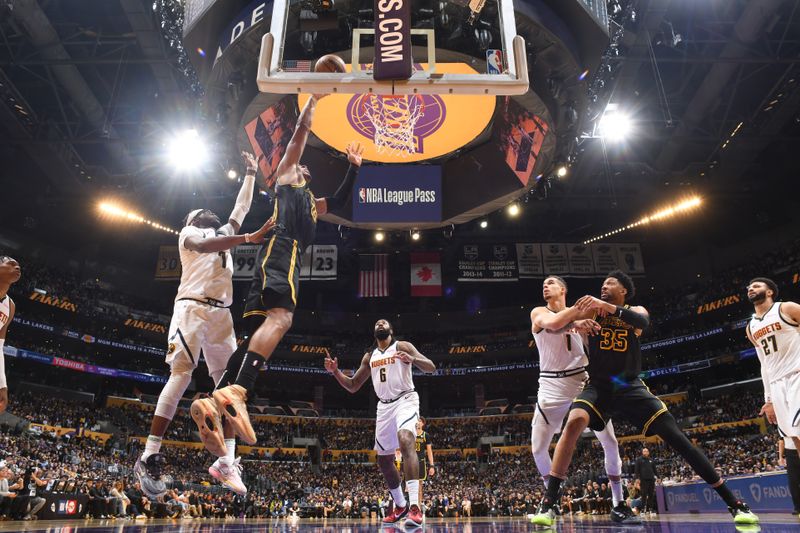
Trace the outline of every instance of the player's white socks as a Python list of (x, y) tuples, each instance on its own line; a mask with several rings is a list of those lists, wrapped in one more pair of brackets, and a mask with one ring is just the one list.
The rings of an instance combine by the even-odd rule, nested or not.
[(390, 489), (390, 493), (396, 506), (399, 507), (406, 507), (407, 503), (402, 489), (402, 483), (397, 487), (393, 489)]
[(224, 441), (226, 449), (226, 455), (225, 457), (229, 464), (233, 464), (235, 460), (235, 456), (236, 442), (235, 438), (230, 439), (225, 439)]
[(406, 488), (408, 492), (409, 496), (409, 501), (410, 505), (415, 505), (419, 506), (419, 480), (407, 480), (406, 483)]
[(622, 484), (621, 480), (613, 481), (609, 480), (612, 495), (613, 505), (615, 508), (620, 502), (624, 501), (623, 496), (623, 491)]
[(141, 459), (144, 463), (153, 454), (159, 453), (161, 446), (162, 442), (162, 438), (154, 435), (149, 435), (146, 441), (144, 452), (142, 454)]

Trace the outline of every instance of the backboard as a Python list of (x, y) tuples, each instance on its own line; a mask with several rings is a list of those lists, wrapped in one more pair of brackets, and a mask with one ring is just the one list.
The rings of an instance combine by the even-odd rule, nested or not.
[[(274, 2), (270, 31), (263, 36), (257, 78), (261, 92), (290, 94), (313, 93), (377, 94), (382, 95), (449, 94), (519, 95), (528, 91), (529, 85), (524, 39), (517, 35), (512, 0), (412, 0), (385, 0), (286, 0)], [(346, 73), (315, 73), (313, 67), (318, 58), (329, 53), (339, 55), (349, 67)], [(387, 80), (376, 74), (389, 60), (402, 62), (408, 73)], [(405, 9), (405, 19), (389, 19), (388, 8)], [(384, 61), (375, 62), (376, 27)], [(405, 46), (402, 58), (398, 58), (400, 45)]]

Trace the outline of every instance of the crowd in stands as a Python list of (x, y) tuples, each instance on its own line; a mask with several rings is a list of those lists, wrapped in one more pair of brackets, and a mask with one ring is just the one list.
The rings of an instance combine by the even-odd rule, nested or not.
[[(246, 498), (238, 498), (211, 484), (206, 469), (213, 457), (196, 449), (166, 446), (162, 449), (169, 465), (166, 470), (171, 489), (163, 502), (147, 501), (131, 474), (130, 464), (141, 452), (141, 442), (124, 437), (128, 434), (146, 434), (140, 423), (149, 420), (149, 413), (134, 406), (91, 408), (86, 404), (55, 399), (36, 403), (32, 395), (21, 393), (13, 396), (9, 410), (28, 421), (58, 425), (91, 425), (128, 419), (136, 422), (103, 444), (81, 436), (80, 430), (60, 437), (49, 431), (30, 432), (21, 425), (0, 428), (0, 458), (6, 462), (0, 473), (12, 492), (24, 497), (16, 503), (0, 496), (0, 513), (17, 519), (36, 514), (39, 499), (28, 494), (31, 482), (39, 495), (50, 492), (85, 493), (89, 499), (89, 514), (96, 517), (166, 517), (287, 516), (352, 517), (385, 515), (389, 501), (379, 470), (362, 451), (342, 454), (334, 460), (333, 454), (324, 452), (321, 465), (313, 465), (308, 455), (280, 449), (268, 454), (259, 451), (243, 457), (244, 477), (251, 491)], [(436, 455), (436, 473), (425, 483), (424, 494), (428, 516), (520, 515), (532, 512), (541, 497), (541, 483), (528, 449), (530, 419), (524, 416), (429, 420), (429, 434), (435, 449), (475, 447), (480, 436), (506, 435), (506, 443), (523, 446), (513, 453), (465, 454), (459, 450)], [(757, 424), (694, 432), (691, 436), (726, 476), (775, 470), (777, 463), (777, 437), (760, 433)], [(277, 435), (318, 436), (325, 441), (326, 449), (365, 449), (372, 438), (373, 420), (332, 421), (323, 419), (288, 418), (280, 421), (260, 422), (257, 426), (261, 446), (284, 446), (290, 441)], [(602, 449), (594, 439), (582, 439), (573, 460), (565, 505), (573, 512), (608, 513)], [(725, 397), (699, 404), (687, 402), (673, 406), (674, 411), (690, 422), (751, 419), (760, 395), (739, 393), (735, 402)], [(655, 443), (648, 444), (660, 481), (670, 483), (697, 479), (689, 466), (668, 448)], [(624, 477), (629, 480), (643, 444), (637, 440), (620, 444)], [(183, 428), (176, 435), (195, 441), (193, 431)]]

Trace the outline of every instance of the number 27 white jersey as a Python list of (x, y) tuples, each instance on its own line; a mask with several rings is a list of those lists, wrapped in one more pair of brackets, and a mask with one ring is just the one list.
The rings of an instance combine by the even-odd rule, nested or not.
[(747, 327), (756, 347), (756, 351), (769, 382), (775, 381), (800, 370), (800, 325), (794, 323), (780, 311), (781, 302), (775, 302), (761, 319), (753, 315)]
[(397, 342), (393, 342), (385, 351), (375, 348), (372, 353), (370, 359), (371, 376), (374, 389), (377, 396), (380, 400), (387, 401), (395, 399), (404, 393), (414, 389), (411, 364), (405, 363), (396, 357), (397, 347)]

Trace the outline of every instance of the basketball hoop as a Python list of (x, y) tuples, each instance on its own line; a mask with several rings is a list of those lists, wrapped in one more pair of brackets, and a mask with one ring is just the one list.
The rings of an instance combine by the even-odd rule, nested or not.
[(414, 130), (417, 123), (424, 114), (424, 102), (418, 95), (378, 95), (371, 93), (361, 100), (366, 116), (374, 128), (374, 142), (377, 152), (405, 157), (417, 153), (417, 142), (414, 136)]

